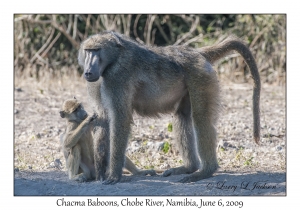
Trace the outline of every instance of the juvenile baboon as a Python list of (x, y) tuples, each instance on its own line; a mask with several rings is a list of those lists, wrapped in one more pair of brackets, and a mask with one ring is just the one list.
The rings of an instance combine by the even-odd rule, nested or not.
[(89, 126), (95, 118), (92, 116), (88, 116), (87, 112), (83, 108), (81, 104), (74, 98), (74, 99), (67, 100), (63, 103), (62, 108), (59, 115), (67, 120), (67, 125), (66, 132), (61, 137), (61, 143), (66, 161), (66, 165), (70, 179), (78, 181), (86, 181), (95, 177), (94, 162), (93, 148), (91, 149), (93, 145), (92, 130), (92, 126)]
[(114, 184), (120, 180), (122, 173), (122, 166), (125, 156), (125, 151), (130, 131), (130, 125), (133, 121), (132, 115), (134, 111), (139, 115), (149, 117), (167, 113), (174, 112), (176, 121), (177, 141), (184, 165), (180, 167), (170, 169), (164, 172), (164, 176), (187, 173), (192, 174), (183, 178), (181, 182), (197, 181), (212, 176), (218, 167), (216, 152), (216, 132), (215, 125), (218, 117), (219, 107), (219, 86), (216, 74), (211, 64), (232, 50), (236, 51), (242, 55), (250, 69), (254, 82), (253, 106), (254, 126), (254, 140), (258, 143), (260, 136), (260, 119), (259, 114), (260, 80), (259, 75), (255, 61), (249, 49), (238, 38), (230, 37), (221, 43), (214, 46), (198, 49), (194, 49), (184, 46), (150, 47), (140, 44), (123, 35), (113, 32), (104, 32), (91, 36), (81, 43), (78, 58), (79, 63), (84, 69), (84, 77), (88, 82), (88, 86), (93, 86), (92, 83), (97, 81), (101, 87), (96, 91), (89, 93), (100, 110), (109, 121), (110, 156), (108, 177), (104, 184)]
[[(66, 132), (61, 137), (61, 142), (68, 172), (70, 179), (78, 181), (85, 181), (96, 178), (96, 175), (94, 163), (94, 138), (99, 139), (98, 145), (100, 149), (98, 151), (98, 170), (99, 175), (98, 180), (104, 180), (108, 159), (109, 146), (108, 139), (103, 138), (102, 133), (102, 128), (105, 123), (101, 118), (94, 116), (89, 116), (79, 101), (74, 97), (74, 99), (70, 99), (65, 101), (62, 106), (62, 110), (60, 112), (60, 116), (67, 119), (67, 125)], [(125, 168), (133, 174), (136, 175), (148, 175), (146, 174), (154, 175), (156, 174), (154, 170), (139, 170), (131, 161), (128, 157), (126, 157), (125, 164)]]

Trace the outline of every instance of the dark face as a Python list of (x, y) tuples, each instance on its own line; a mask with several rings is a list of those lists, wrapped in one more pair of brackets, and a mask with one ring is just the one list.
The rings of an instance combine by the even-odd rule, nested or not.
[(79, 123), (83, 121), (87, 116), (87, 113), (82, 106), (83, 105), (79, 105), (76, 110), (75, 110), (70, 114), (65, 113), (64, 111), (60, 111), (60, 115), (62, 118), (66, 118), (69, 121), (75, 121)]
[(85, 54), (86, 54), (85, 58), (84, 69), (84, 75), (85, 79), (89, 82), (94, 82), (98, 80), (102, 74), (104, 70), (107, 65), (107, 61), (106, 57), (101, 49), (94, 49), (92, 50), (85, 50)]
[(74, 114), (76, 117), (77, 121), (81, 121), (85, 119), (87, 117), (87, 113), (84, 109), (82, 105), (79, 105), (76, 110), (71, 114)]
[(94, 82), (98, 80), (100, 76), (100, 56), (99, 51), (101, 50), (97, 49), (99, 50), (85, 50), (86, 54), (85, 60), (84, 71), (84, 76), (86, 80), (90, 82)]
[(113, 68), (114, 64), (117, 62), (119, 57), (123, 51), (123, 46), (118, 37), (113, 33), (103, 33), (101, 34), (97, 34), (90, 37), (82, 43), (79, 52), (78, 56), (78, 60), (79, 64), (83, 67), (84, 71), (84, 75), (85, 79), (89, 82), (94, 82), (98, 80), (108, 68)]

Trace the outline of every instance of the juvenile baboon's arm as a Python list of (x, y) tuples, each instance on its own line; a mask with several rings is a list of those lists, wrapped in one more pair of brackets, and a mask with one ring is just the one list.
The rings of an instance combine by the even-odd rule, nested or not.
[(68, 126), (66, 134), (64, 137), (64, 142), (63, 144), (65, 148), (70, 149), (74, 147), (77, 144), (81, 137), (83, 133), (87, 130), (89, 122), (90, 121), (84, 120), (80, 125), (76, 126), (75, 122), (74, 124)]

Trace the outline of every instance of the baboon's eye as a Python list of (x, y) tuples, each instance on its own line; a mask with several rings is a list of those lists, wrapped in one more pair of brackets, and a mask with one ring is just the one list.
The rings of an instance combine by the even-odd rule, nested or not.
[(101, 49), (99, 48), (97, 49), (90, 49), (87, 51), (92, 52), (97, 52)]

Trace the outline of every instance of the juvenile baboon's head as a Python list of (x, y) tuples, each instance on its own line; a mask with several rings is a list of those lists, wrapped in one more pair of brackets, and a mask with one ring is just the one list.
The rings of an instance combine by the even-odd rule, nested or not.
[(113, 32), (103, 32), (103, 33), (90, 36), (89, 38), (82, 42), (79, 50), (78, 59), (79, 65), (84, 68), (84, 75), (85, 79), (89, 82), (94, 82), (98, 80), (102, 76), (104, 71), (108, 69), (117, 59), (120, 53), (120, 49), (122, 45), (118, 36)]
[(63, 118), (65, 118), (69, 121), (73, 121), (80, 122), (83, 120), (87, 117), (87, 113), (84, 109), (80, 102), (74, 97), (73, 99), (69, 99), (63, 102), (62, 108), (60, 112), (60, 116)]

